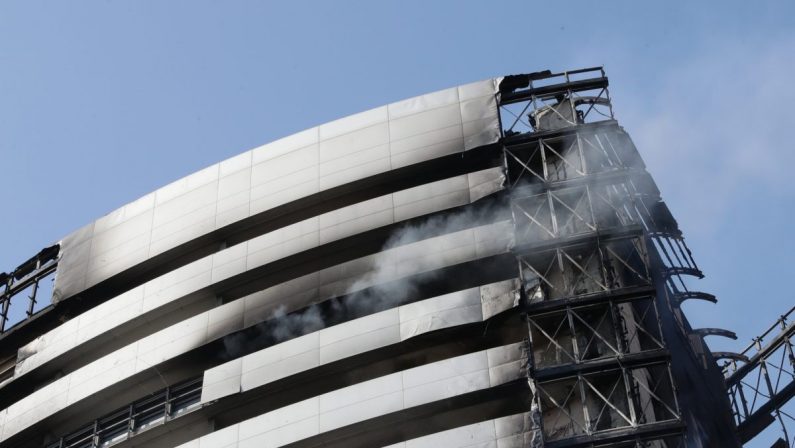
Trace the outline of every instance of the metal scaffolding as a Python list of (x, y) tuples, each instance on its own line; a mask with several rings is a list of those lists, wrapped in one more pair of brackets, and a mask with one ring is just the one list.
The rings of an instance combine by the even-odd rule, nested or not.
[[(504, 128), (504, 164), (511, 190), (510, 199), (515, 231), (515, 254), (519, 265), (531, 354), (529, 379), (534, 396), (531, 406), (535, 413), (534, 446), (559, 447), (589, 446), (684, 447), (684, 425), (671, 368), (671, 356), (661, 328), (660, 306), (668, 306), (667, 297), (659, 297), (654, 269), (661, 269), (662, 278), (701, 274), (628, 136), (614, 121), (605, 74), (600, 67), (557, 74), (546, 72), (506, 78), (501, 87), (501, 109)], [(653, 259), (650, 250), (661, 254)]]
[(740, 353), (719, 353), (721, 357), (730, 358), (724, 368), (726, 383), (739, 435), (744, 443), (751, 440), (768, 427), (777, 422), (782, 436), (773, 447), (795, 447), (795, 411), (787, 405), (795, 394), (795, 323), (792, 319), (795, 315), (795, 307), (793, 307)]

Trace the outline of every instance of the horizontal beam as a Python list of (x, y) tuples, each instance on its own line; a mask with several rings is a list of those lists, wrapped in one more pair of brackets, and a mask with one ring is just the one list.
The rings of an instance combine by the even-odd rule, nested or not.
[(776, 420), (770, 415), (777, 409), (779, 409), (795, 396), (795, 379), (779, 392), (773, 396), (765, 403), (738, 425), (738, 433), (742, 442), (746, 443), (755, 437)]
[(657, 349), (644, 352), (634, 353), (606, 358), (586, 361), (576, 364), (569, 364), (535, 370), (531, 377), (540, 382), (544, 382), (563, 379), (581, 374), (619, 370), (623, 368), (636, 368), (645, 366), (662, 364), (670, 358), (669, 351), (662, 349)]
[(529, 100), (535, 97), (544, 97), (553, 96), (557, 94), (564, 94), (570, 91), (574, 92), (599, 89), (608, 87), (609, 82), (607, 77), (601, 77), (567, 82), (532, 88), (511, 92), (506, 92), (502, 93), (499, 103), (501, 106)]
[(56, 305), (50, 305), (0, 336), (0, 356), (14, 354), (18, 348), (58, 326), (66, 319), (76, 316), (152, 279), (232, 245), (251, 239), (277, 229), (323, 213), (380, 196), (424, 184), (483, 169), (500, 166), (502, 162), (502, 145), (491, 144), (375, 175), (318, 193), (274, 208), (218, 229), (144, 261), (89, 288), (72, 297), (63, 297)]
[(737, 384), (758, 365), (760, 361), (766, 358), (770, 354), (776, 350), (790, 338), (795, 334), (795, 321), (793, 321), (772, 340), (749, 359), (748, 363), (740, 367), (726, 379), (726, 383), (727, 387), (731, 387)]
[(530, 303), (524, 308), (527, 313), (531, 315), (535, 315), (559, 311), (571, 307), (580, 307), (604, 303), (608, 301), (617, 302), (626, 302), (650, 298), (655, 294), (656, 290), (654, 286), (640, 286), (636, 287), (626, 288), (589, 295), (582, 295), (552, 300)]

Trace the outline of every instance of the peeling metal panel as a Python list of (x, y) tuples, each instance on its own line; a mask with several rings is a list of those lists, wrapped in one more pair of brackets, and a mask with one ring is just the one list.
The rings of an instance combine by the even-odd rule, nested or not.
[(252, 215), (335, 186), (411, 164), (495, 142), (500, 135), (496, 98), (498, 78), (483, 81), (420, 96), (357, 114), (297, 133), (229, 159), (190, 175), (120, 208), (61, 240), (61, 258), (55, 287), (57, 299), (67, 298), (149, 258), (211, 231)]
[[(503, 282), (460, 291), (397, 307), (307, 334), (242, 357), (205, 371), (201, 402), (206, 403), (234, 393), (244, 392), (282, 378), (341, 359), (403, 341), (430, 331), (483, 320), (484, 292), (504, 288)], [(519, 346), (509, 346), (504, 349), (490, 351), (488, 355), (494, 370), (494, 380), (502, 378), (501, 372), (524, 368), (519, 365), (506, 365), (506, 359), (523, 359), (526, 364), (526, 353)], [(504, 302), (505, 310), (517, 306), (512, 302)]]
[(393, 444), (382, 448), (464, 448), (468, 447), (487, 448), (523, 448), (541, 446), (528, 444), (528, 432), (526, 425), (529, 417), (526, 413), (509, 416), (468, 425)]
[[(278, 447), (322, 433), (383, 415), (474, 391), (486, 389), (494, 382), (490, 372), (501, 362), (521, 360), (521, 352), (505, 347), (477, 352), (421, 366), (360, 383), (287, 406), (225, 428), (224, 443), (236, 443), (241, 447), (267, 446)], [(501, 434), (508, 438), (515, 435), (518, 429), (512, 419), (500, 423)], [(209, 444), (213, 434), (199, 438), (199, 446), (224, 446)], [(513, 379), (526, 375), (522, 369), (516, 369), (513, 373)], [(497, 436), (496, 427), (492, 425), (494, 438)], [(189, 447), (194, 441), (181, 446)], [(498, 353), (493, 358), (489, 353)], [(509, 378), (507, 373), (502, 380)]]
[[(242, 298), (193, 317), (144, 338), (97, 360), (53, 382), (9, 407), (9, 417), (6, 427), (7, 437), (30, 425), (70, 405), (136, 373), (150, 368), (168, 359), (209, 342), (210, 337), (217, 338), (242, 328), (246, 308)], [(328, 289), (322, 284), (317, 288), (321, 291), (334, 292), (351, 292), (353, 288), (369, 286), (410, 274), (430, 270), (481, 257), (482, 253), (489, 254), (507, 249), (504, 226), (508, 223), (496, 223), (424, 240), (379, 253), (377, 257), (387, 257), (376, 264), (372, 258), (365, 264), (377, 272), (387, 272), (383, 276), (379, 274), (360, 282), (360, 275), (351, 278), (346, 270), (333, 270), (318, 278), (333, 285)], [(38, 401), (68, 384), (68, 401), (64, 404), (56, 400), (43, 403)], [(210, 327), (210, 315), (224, 314), (236, 310), (235, 318), (218, 319), (214, 326)], [(428, 257), (429, 252), (445, 246), (450, 253), (438, 252), (441, 256)], [(27, 415), (30, 421), (23, 419), (26, 407), (32, 407), (33, 416)], [(286, 300), (279, 307), (290, 307)], [(82, 378), (77, 385), (73, 378)], [(347, 277), (343, 281), (337, 280), (339, 276)], [(336, 296), (340, 294), (331, 294), (326, 297)]]
[[(51, 359), (83, 343), (143, 314), (154, 310), (179, 298), (256, 267), (322, 244), (413, 217), (467, 204), (470, 200), (470, 190), (477, 187), (479, 194), (490, 194), (502, 188), (502, 175), (499, 170), (489, 169), (467, 175), (463, 175), (404, 190), (326, 213), (280, 229), (223, 250), (176, 269), (99, 305), (36, 339), (21, 349), (14, 375), (19, 377)], [(437, 194), (428, 198), (431, 191)], [(103, 226), (111, 225), (103, 221)]]

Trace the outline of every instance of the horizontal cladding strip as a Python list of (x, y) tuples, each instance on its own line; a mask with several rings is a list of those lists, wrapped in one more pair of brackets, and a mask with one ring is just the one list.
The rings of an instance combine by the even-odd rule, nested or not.
[[(186, 320), (149, 336), (101, 358), (47, 385), (7, 408), (2, 436), (4, 440), (21, 430), (106, 388), (136, 374), (143, 372), (171, 358), (242, 328), (247, 314), (263, 312), (255, 308), (246, 308), (246, 298), (236, 300)], [(457, 232), (403, 246), (360, 260), (336, 266), (325, 273), (307, 280), (327, 285), (331, 291), (352, 292), (360, 288), (374, 285), (415, 273), (426, 272), (503, 252), (508, 248), (505, 240), (511, 222), (503, 222)], [(253, 294), (259, 300), (272, 298), (269, 294)], [(278, 308), (271, 304), (270, 315)], [(309, 286), (312, 290), (320, 285), (316, 283)], [(375, 274), (367, 277), (368, 271)], [(445, 248), (440, 254), (439, 248)]]
[(279, 447), (381, 416), (470, 393), (498, 386), (526, 376), (527, 357), (524, 342), (513, 344), (444, 360), (373, 379), (302, 401), (225, 428), (193, 441), (180, 446), (186, 448), (200, 446)]
[[(48, 362), (71, 353), (70, 362), (75, 363), (79, 358), (74, 351), (90, 341), (95, 345), (102, 344), (101, 335), (121, 338), (136, 325), (135, 320), (154, 312), (160, 312), (168, 304), (253, 268), (299, 252), (375, 228), (470, 203), (501, 189), (503, 176), (498, 167), (415, 187), (350, 206), (286, 227), (218, 252), (150, 281), (92, 309), (39, 337), (20, 349), (14, 375), (5, 385), (11, 384), (19, 378)], [(148, 332), (158, 330), (149, 318)], [(62, 372), (64, 365), (52, 367)], [(84, 351), (88, 352), (91, 347), (87, 344)], [(213, 306), (211, 299), (206, 306)]]
[[(119, 448), (142, 446), (150, 448), (170, 448), (223, 428), (303, 400), (358, 383), (415, 367), (475, 352), (520, 342), (526, 340), (526, 326), (517, 307), (483, 321), (459, 325), (421, 334), (401, 342), (338, 360), (273, 381), (245, 392), (228, 395), (205, 405), (171, 423), (155, 427), (135, 436), (130, 443), (122, 443)], [(185, 433), (174, 428), (190, 425), (192, 431)], [(211, 420), (214, 424), (208, 427), (205, 423)], [(488, 418), (482, 416), (472, 422)], [(76, 427), (74, 423), (68, 429)]]
[[(541, 442), (540, 430), (533, 430), (532, 415), (528, 412), (508, 416), (467, 425), (390, 445), (382, 448), (518, 448), (540, 446)], [(221, 448), (221, 445), (211, 446), (204, 445), (200, 448)]]
[(428, 332), (472, 322), (479, 322), (518, 305), (519, 297), (518, 284), (515, 279), (468, 289), (425, 300), (404, 305), (307, 334), (250, 354), (205, 371), (204, 376), (201, 401), (205, 403), (232, 394), (241, 393), (300, 372), (361, 353), (401, 342)]
[(49, 305), (29, 319), (0, 335), (0, 356), (11, 356), (21, 346), (61, 324), (64, 320), (78, 316), (112, 298), (160, 276), (209, 255), (290, 224), (369, 199), (429, 183), (494, 167), (501, 166), (501, 147), (497, 144), (492, 144), (458, 154), (452, 154), (356, 181), (300, 199), (241, 220), (209, 233), (146, 260), (83, 291), (76, 297)]
[[(517, 307), (509, 311), (501, 313), (482, 323), (466, 324), (422, 334), (404, 342), (328, 364), (304, 373), (300, 373), (262, 387), (254, 395), (265, 393), (269, 398), (256, 402), (271, 407), (246, 416), (251, 417), (273, 409), (274, 401), (272, 386), (276, 387), (280, 396), (290, 397), (282, 406), (314, 395), (301, 395), (308, 390), (317, 390), (317, 394), (348, 385), (336, 383), (337, 379), (348, 378), (355, 371), (360, 380), (394, 372), (396, 365), (406, 368), (449, 357), (519, 341), (527, 329), (518, 319)], [(142, 393), (153, 392), (162, 388), (165, 382), (172, 384), (194, 378), (197, 374), (227, 360), (263, 349), (280, 342), (272, 337), (272, 330), (282, 322), (281, 317), (238, 331), (176, 356), (152, 369), (143, 371), (116, 383), (101, 393), (95, 394), (37, 423), (7, 441), (14, 446), (20, 441), (30, 441), (45, 431), (61, 434), (71, 431), (86, 419), (98, 418), (131, 401), (138, 399)], [(476, 286), (515, 278), (515, 260), (509, 253), (452, 266), (417, 276), (412, 280), (424, 294), (408, 296), (395, 304), (407, 303)], [(231, 406), (238, 414), (243, 406), (252, 407), (250, 394), (235, 394), (244, 399)], [(226, 406), (216, 404), (212, 409), (215, 420)], [(232, 345), (240, 349), (237, 355), (227, 353)], [(341, 297), (322, 304), (340, 304)], [(332, 325), (345, 321), (338, 319), (327, 324)], [(319, 371), (325, 371), (320, 379), (316, 378)], [(240, 347), (240, 341), (246, 341), (245, 346)], [(290, 388), (300, 384), (298, 390)], [(451, 283), (450, 278), (459, 279)], [(220, 399), (228, 404), (229, 400)]]
[(176, 181), (105, 216), (64, 238), (61, 242), (63, 256), (55, 286), (60, 297), (70, 297), (147, 259), (223, 226), (286, 203), (363, 178), (427, 160), (496, 142), (500, 135), (498, 113), (495, 96), (498, 80), (490, 79), (425, 95), (374, 109), (306, 130), (239, 155)]

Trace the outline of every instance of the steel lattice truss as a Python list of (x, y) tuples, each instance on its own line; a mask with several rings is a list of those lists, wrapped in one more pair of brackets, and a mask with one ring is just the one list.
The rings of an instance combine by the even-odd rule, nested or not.
[(794, 307), (739, 354), (727, 353), (721, 354), (732, 359), (725, 365), (726, 382), (739, 434), (743, 442), (749, 441), (770, 425), (777, 423), (780, 427), (782, 434), (777, 446), (795, 446), (795, 412), (789, 402), (795, 394), (795, 324), (792, 320), (795, 315), (795, 308)]
[(514, 223), (515, 249), (526, 303), (534, 413), (531, 446), (621, 446), (666, 448), (684, 446), (682, 417), (670, 368), (670, 357), (662, 330), (650, 250), (665, 254), (664, 278), (699, 272), (672, 218), (627, 136), (613, 121), (606, 84), (595, 78), (577, 79), (570, 75), (588, 75), (588, 70), (560, 75), (564, 82), (556, 86), (553, 76), (529, 80), (526, 90), (504, 95), (501, 103), (506, 130), (504, 162), (511, 191), (510, 203)]

